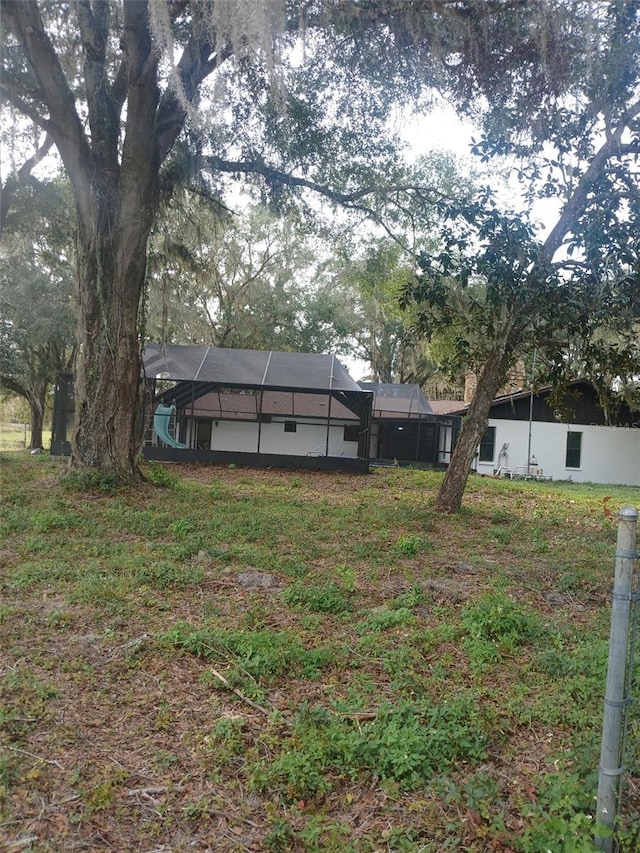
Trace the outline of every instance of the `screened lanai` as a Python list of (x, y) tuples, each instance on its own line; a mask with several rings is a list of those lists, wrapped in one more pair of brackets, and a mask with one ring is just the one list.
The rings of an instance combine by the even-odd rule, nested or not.
[[(430, 466), (448, 464), (460, 427), (460, 417), (435, 414), (418, 385), (355, 382), (335, 355), (228, 349), (210, 347), (148, 344), (143, 355), (148, 404), (148, 426), (143, 451), (146, 457), (164, 460), (363, 471), (369, 470), (369, 461)], [(51, 454), (70, 454), (69, 439), (74, 420), (73, 377), (57, 377)]]
[(415, 384), (360, 382), (360, 387), (374, 394), (372, 409), (372, 424), (370, 434), (370, 459), (385, 462), (394, 462), (400, 464), (416, 464), (428, 466), (447, 465), (459, 433), (461, 418), (456, 416), (444, 416), (435, 414), (419, 385)]
[(334, 355), (228, 349), (150, 344), (144, 350), (144, 371), (153, 393), (153, 417), (144, 452), (149, 458), (268, 465), (274, 467), (340, 468), (346, 470), (368, 470), (372, 393), (361, 388)]

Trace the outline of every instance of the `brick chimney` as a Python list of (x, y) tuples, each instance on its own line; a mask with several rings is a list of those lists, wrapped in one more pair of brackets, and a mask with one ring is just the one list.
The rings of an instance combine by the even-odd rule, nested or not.
[(478, 382), (477, 375), (471, 370), (467, 370), (465, 373), (464, 394), (463, 398), (465, 403), (470, 403), (476, 391)]
[[(523, 359), (519, 359), (516, 363), (508, 372), (506, 384), (498, 391), (498, 395), (509, 394), (515, 393), (524, 390), (526, 383), (526, 367)], [(477, 375), (470, 369), (465, 372), (464, 397), (464, 403), (470, 403), (474, 395), (477, 388), (478, 380)]]
[(510, 394), (524, 390), (526, 383), (526, 369), (524, 361), (519, 358), (514, 366), (510, 370), (507, 376), (507, 382), (503, 389), (500, 393), (505, 394)]

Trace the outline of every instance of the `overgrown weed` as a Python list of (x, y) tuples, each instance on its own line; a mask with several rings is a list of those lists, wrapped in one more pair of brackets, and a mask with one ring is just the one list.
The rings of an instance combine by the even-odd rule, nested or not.
[[(159, 813), (166, 838), (183, 839), (186, 826), (200, 845), (227, 851), (242, 843), (273, 851), (425, 851), (511, 849), (519, 853), (592, 850), (594, 772), (597, 767), (616, 529), (602, 506), (640, 505), (640, 490), (473, 479), (462, 513), (444, 517), (433, 512), (433, 498), (442, 474), (408, 469), (378, 471), (368, 476), (171, 467), (168, 488), (121, 489), (91, 478), (73, 486), (59, 481), (60, 468), (47, 460), (20, 458), (3, 465), (3, 499), (0, 505), (0, 643), (3, 653), (0, 741), (7, 757), (0, 769), (3, 826), (16, 827), (14, 839), (37, 833), (43, 850), (91, 844), (100, 832), (116, 847), (126, 826), (128, 849), (156, 849)], [(636, 850), (640, 824), (638, 722), (632, 712), (629, 731), (629, 775), (617, 840), (622, 853)], [(42, 803), (56, 803), (61, 821), (56, 823)]]

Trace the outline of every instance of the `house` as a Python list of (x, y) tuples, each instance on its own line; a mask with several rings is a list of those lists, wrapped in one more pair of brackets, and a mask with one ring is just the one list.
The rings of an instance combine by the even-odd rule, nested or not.
[(334, 355), (149, 344), (144, 351), (144, 371), (151, 388), (154, 416), (143, 454), (152, 459), (246, 464), (274, 467), (329, 468), (353, 471), (368, 471), (372, 394), (361, 389)]
[[(459, 429), (460, 417), (435, 415), (418, 386), (357, 383), (334, 355), (215, 348), (211, 347), (149, 344), (144, 350), (143, 363), (148, 392), (149, 424), (142, 453), (148, 458), (169, 461), (191, 461), (218, 464), (239, 464), (270, 467), (335, 469), (359, 472), (368, 471), (370, 459), (431, 465), (447, 463)], [(51, 454), (57, 455), (70, 453), (69, 437), (74, 417), (72, 376), (57, 377)]]
[(640, 486), (640, 412), (633, 412), (623, 404), (608, 420), (599, 402), (595, 388), (586, 380), (576, 380), (570, 384), (560, 410), (550, 403), (551, 388), (543, 388), (535, 392), (521, 391), (496, 397), (491, 407), (487, 429), (479, 447), (474, 466), (478, 473), (514, 477), (532, 477), (595, 483)]
[(461, 418), (455, 414), (437, 415), (418, 384), (377, 383), (360, 381), (360, 387), (373, 393), (372, 420), (370, 443), (370, 457), (372, 461), (388, 462), (394, 461), (400, 464), (417, 464), (430, 467), (448, 464), (460, 429)]

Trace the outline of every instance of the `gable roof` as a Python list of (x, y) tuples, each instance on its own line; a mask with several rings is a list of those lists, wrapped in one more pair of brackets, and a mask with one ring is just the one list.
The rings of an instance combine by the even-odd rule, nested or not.
[(461, 400), (434, 400), (432, 399), (428, 401), (434, 413), (438, 415), (448, 415), (459, 414), (461, 410), (466, 404)]
[(214, 383), (218, 385), (234, 387), (329, 391), (363, 392), (335, 355), (234, 349), (195, 346), (148, 344), (142, 354), (146, 378), (181, 381)]
[[(566, 393), (558, 408), (550, 406), (548, 401), (554, 386), (549, 385), (533, 390), (523, 390), (497, 396), (492, 400), (489, 417), (496, 419), (510, 419), (523, 420), (531, 417), (533, 421), (570, 423), (595, 426), (611, 424), (619, 426), (633, 425), (634, 415), (624, 402), (613, 412), (607, 413), (603, 409), (594, 386), (588, 379), (577, 379), (568, 382)], [(464, 415), (468, 410), (469, 404), (464, 404), (458, 414)]]

